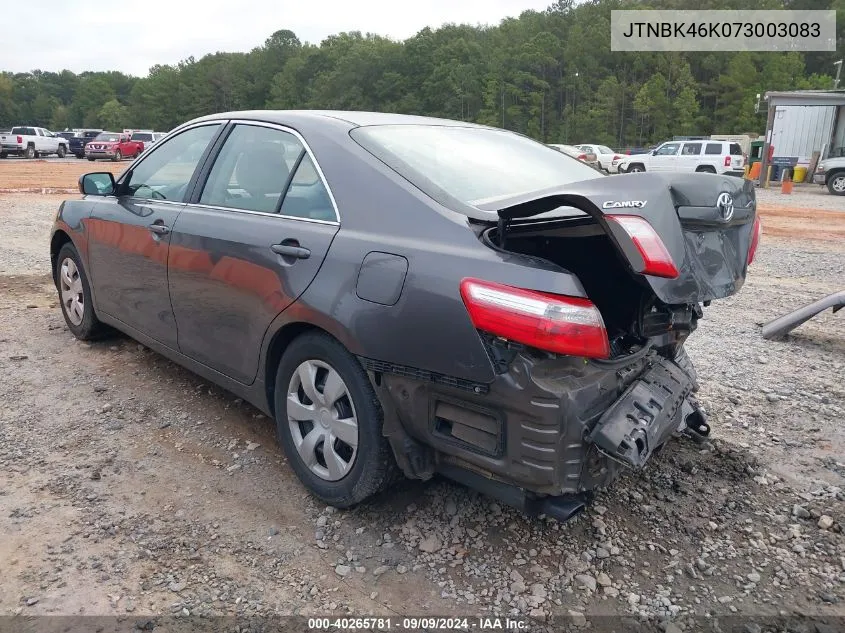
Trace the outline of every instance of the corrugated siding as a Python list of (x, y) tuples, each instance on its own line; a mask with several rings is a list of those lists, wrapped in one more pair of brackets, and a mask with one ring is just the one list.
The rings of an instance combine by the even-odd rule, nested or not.
[(836, 112), (836, 106), (777, 106), (775, 114), (772, 131), (772, 142), (775, 157), (798, 157), (798, 163), (808, 163), (813, 152), (822, 150), (824, 144), (829, 143), (831, 138)]

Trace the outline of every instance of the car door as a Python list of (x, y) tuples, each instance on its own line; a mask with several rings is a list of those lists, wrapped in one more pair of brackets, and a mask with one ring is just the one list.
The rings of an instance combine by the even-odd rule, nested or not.
[(176, 326), (168, 292), (167, 265), (171, 231), (193, 183), (202, 157), (210, 150), (212, 138), (223, 128), (220, 122), (192, 127), (171, 138), (131, 167), (118, 182), (115, 196), (97, 197), (88, 223), (89, 269), (98, 309), (108, 315), (172, 348), (177, 348)]
[(314, 159), (301, 138), (292, 130), (268, 124), (241, 122), (230, 124), (225, 140), (188, 206), (178, 217), (172, 235), (169, 269), (170, 296), (178, 328), (179, 351), (241, 383), (251, 383), (256, 376), (262, 340), (272, 320), (306, 289), (318, 271), (339, 226), (335, 204)]
[(657, 148), (649, 160), (647, 170), (650, 171), (673, 171), (677, 168), (678, 155), (680, 147), (680, 142), (669, 142), (663, 144)]
[(702, 142), (683, 142), (676, 166), (677, 171), (688, 172), (695, 172), (701, 161)]
[(50, 140), (46, 136), (45, 130), (41, 128), (34, 128), (35, 136), (35, 148), (37, 152), (47, 152), (51, 149), (49, 148)]

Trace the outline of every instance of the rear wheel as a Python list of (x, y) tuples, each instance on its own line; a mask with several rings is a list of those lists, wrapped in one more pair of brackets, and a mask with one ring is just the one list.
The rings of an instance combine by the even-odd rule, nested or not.
[(32, 159), (36, 157), (36, 153), (34, 147), (30, 146), (28, 146), (25, 151), (24, 156), (24, 157), (28, 159)]
[(57, 154), (58, 158), (64, 158), (66, 154), (65, 146), (64, 145), (60, 145), (57, 151)]
[(88, 160), (93, 162), (96, 159), (92, 157), (88, 157)]
[(106, 326), (99, 321), (94, 312), (89, 283), (82, 265), (81, 259), (76, 249), (71, 243), (67, 243), (60, 250), (56, 260), (55, 278), (59, 293), (62, 312), (68, 327), (75, 337), (81, 340), (92, 340), (101, 336), (106, 330)]
[(633, 164), (628, 168), (627, 173), (636, 173), (645, 172), (645, 170), (644, 165), (637, 163), (638, 164)]
[(828, 178), (827, 186), (830, 193), (834, 195), (845, 195), (845, 172), (839, 172)]
[(326, 503), (341, 508), (353, 506), (383, 489), (391, 480), (396, 469), (391, 449), (382, 434), (382, 409), (365, 372), (359, 363), (339, 342), (324, 333), (308, 333), (294, 340), (283, 354), (277, 373), (275, 387), (275, 408), (278, 438), (297, 476), (312, 493)]
[(5, 159), (8, 157), (8, 153), (4, 152), (0, 152), (0, 159)]

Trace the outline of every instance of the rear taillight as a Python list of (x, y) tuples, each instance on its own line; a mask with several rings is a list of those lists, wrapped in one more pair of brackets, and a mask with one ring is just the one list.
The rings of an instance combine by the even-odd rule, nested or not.
[(616, 215), (607, 215), (607, 220), (616, 223), (630, 238), (638, 250), (644, 261), (644, 268), (639, 273), (660, 277), (671, 278), (677, 278), (679, 274), (670, 254), (658, 234), (647, 220), (638, 216)]
[(622, 157), (618, 155), (614, 154), (614, 155), (612, 159), (613, 161), (620, 160)]
[(579, 160), (586, 160), (587, 158), (586, 154), (580, 154), (578, 157)]
[(23, 139), (22, 136), (17, 136), (17, 144), (21, 144), (23, 143)]
[(729, 155), (724, 158), (724, 165), (725, 167), (729, 167), (731, 164), (732, 157)]
[(518, 288), (502, 284), (465, 277), (461, 282), (460, 291), (473, 325), (478, 329), (499, 337), (558, 354), (595, 358), (608, 358), (610, 353), (608, 338), (601, 314), (593, 303), (587, 299), (571, 297)]
[(747, 264), (750, 265), (754, 260), (761, 236), (762, 236), (762, 226), (759, 215), (755, 219), (747, 259)]

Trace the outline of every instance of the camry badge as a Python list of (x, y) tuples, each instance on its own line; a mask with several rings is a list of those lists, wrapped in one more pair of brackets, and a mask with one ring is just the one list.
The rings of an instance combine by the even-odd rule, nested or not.
[(630, 200), (626, 201), (607, 201), (602, 204), (604, 209), (627, 208), (643, 208), (646, 204), (647, 200)]

